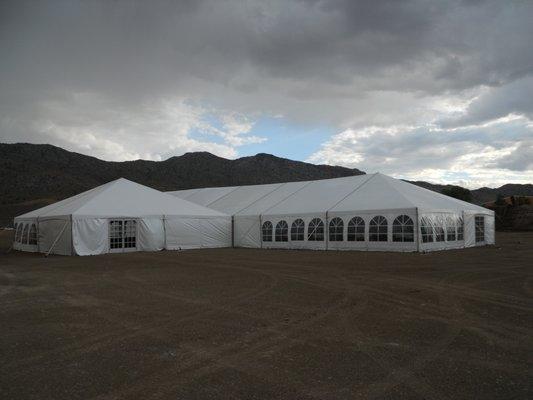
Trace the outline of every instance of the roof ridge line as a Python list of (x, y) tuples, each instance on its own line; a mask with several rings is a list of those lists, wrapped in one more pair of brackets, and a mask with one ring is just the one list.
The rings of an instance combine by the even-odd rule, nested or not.
[[(59, 208), (71, 204), (77, 200), (78, 200), (102, 187), (110, 184), (111, 183), (115, 182), (116, 180), (108, 182), (78, 194), (59, 201), (55, 203), (57, 205), (54, 207), (45, 212), (48, 213), (58, 209)], [(54, 203), (50, 204), (54, 206)], [(72, 212), (68, 215), (70, 215), (74, 212)], [(34, 210), (37, 211), (39, 210)]]
[[(389, 185), (409, 203), (414, 207), (419, 207), (415, 204), (407, 197), (393, 185)], [(402, 182), (407, 183), (403, 181), (403, 180), (390, 177), (386, 175), (383, 175), (390, 179), (392, 179), (396, 182)]]
[[(78, 211), (89, 204), (99, 195), (108, 190), (122, 180), (129, 182), (127, 183), (132, 183), (140, 186), (147, 187), (136, 182), (134, 182), (122, 177), (120, 177), (116, 179), (105, 184), (99, 186), (93, 189), (94, 190), (99, 188), (103, 189), (96, 195), (91, 198), (85, 203), (75, 210), (72, 211), (71, 214), (74, 214), (75, 211)], [(150, 188), (151, 189), (155, 190), (156, 189)]]

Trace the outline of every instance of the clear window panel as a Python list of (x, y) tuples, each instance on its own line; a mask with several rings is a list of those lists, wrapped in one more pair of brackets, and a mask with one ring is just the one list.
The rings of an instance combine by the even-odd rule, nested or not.
[(329, 226), (329, 241), (343, 241), (343, 233), (344, 227), (343, 220), (340, 218), (336, 217), (331, 220)]
[(271, 222), (269, 221), (267, 221), (263, 223), (262, 228), (262, 241), (265, 242), (272, 242), (272, 236), (273, 226)]
[(124, 248), (136, 248), (136, 221), (134, 220), (125, 220), (124, 223)]
[(310, 221), (310, 222), (308, 226), (308, 241), (323, 241), (324, 239), (324, 225), (323, 221), (319, 218), (315, 218)]
[(109, 222), (109, 231), (110, 245), (110, 249), (116, 249), (123, 248), (123, 231), (122, 227), (124, 222), (120, 220), (113, 220)]
[(301, 219), (297, 219), (292, 223), (291, 230), (291, 241), (302, 241), (304, 240), (305, 232), (305, 224), (303, 220)]
[(388, 224), (386, 218), (382, 216), (376, 216), (369, 222), (369, 241), (375, 241), (386, 242), (388, 239), (387, 235)]
[(348, 222), (347, 233), (347, 241), (365, 241), (365, 224), (364, 220), (360, 217), (354, 217)]
[(393, 242), (414, 242), (414, 225), (413, 221), (409, 216), (405, 215), (401, 215), (394, 220), (393, 225)]
[(288, 226), (287, 222), (282, 220), (282, 221), (278, 222), (276, 226), (275, 235), (275, 241), (278, 242), (288, 242)]
[(476, 216), (475, 219), (475, 241), (478, 242), (483, 242), (485, 239), (485, 220), (483, 216)]

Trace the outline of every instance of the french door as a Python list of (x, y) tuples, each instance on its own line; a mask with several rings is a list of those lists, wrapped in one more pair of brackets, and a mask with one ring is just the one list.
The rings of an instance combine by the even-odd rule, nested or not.
[(109, 221), (109, 246), (110, 252), (120, 252), (135, 251), (137, 248), (137, 227), (136, 220), (132, 219), (114, 219)]

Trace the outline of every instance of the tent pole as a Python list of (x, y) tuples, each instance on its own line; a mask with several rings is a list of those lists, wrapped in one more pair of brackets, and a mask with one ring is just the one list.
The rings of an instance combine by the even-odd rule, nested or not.
[(326, 245), (326, 250), (328, 250), (329, 240), (329, 228), (328, 215), (328, 211), (326, 211), (325, 218), (325, 223), (324, 230)]
[(262, 218), (262, 214), (260, 214), (259, 217), (260, 225), (259, 223), (260, 237), (260, 248), (263, 248), (263, 240), (262, 225), (263, 223)]
[(167, 241), (166, 224), (166, 218), (164, 214), (162, 219), (163, 221), (164, 240), (164, 250), (167, 250)]
[(235, 235), (234, 231), (235, 225), (234, 221), (234, 217), (232, 214), (231, 221), (231, 238), (232, 248), (236, 247), (235, 246), (234, 239)]
[(70, 239), (71, 245), (71, 255), (76, 255), (74, 254), (73, 237), (73, 218), (71, 213), (70, 218), (71, 228), (71, 241)]
[(417, 248), (417, 252), (420, 252), (420, 234), (419, 223), (420, 225), (419, 218), (419, 211), (417, 206), (416, 209), (416, 232)]
[(39, 217), (37, 217), (36, 220), (36, 226), (37, 244), (37, 252), (40, 252), (40, 247), (39, 232), (40, 231), (39, 226)]
[(55, 246), (59, 239), (63, 233), (67, 225), (68, 225), (69, 221), (67, 220), (64, 225), (60, 232), (55, 239), (47, 253), (46, 252), (45, 257), (49, 257), (48, 256), (51, 252)]

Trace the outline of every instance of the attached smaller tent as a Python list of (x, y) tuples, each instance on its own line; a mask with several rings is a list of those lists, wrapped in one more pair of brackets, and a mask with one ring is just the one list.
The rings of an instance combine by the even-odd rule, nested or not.
[(231, 246), (231, 217), (225, 214), (130, 181), (121, 178), (85, 192), (15, 218), (15, 231), (14, 248), (19, 250), (67, 255), (93, 255), (114, 252), (172, 250)]

